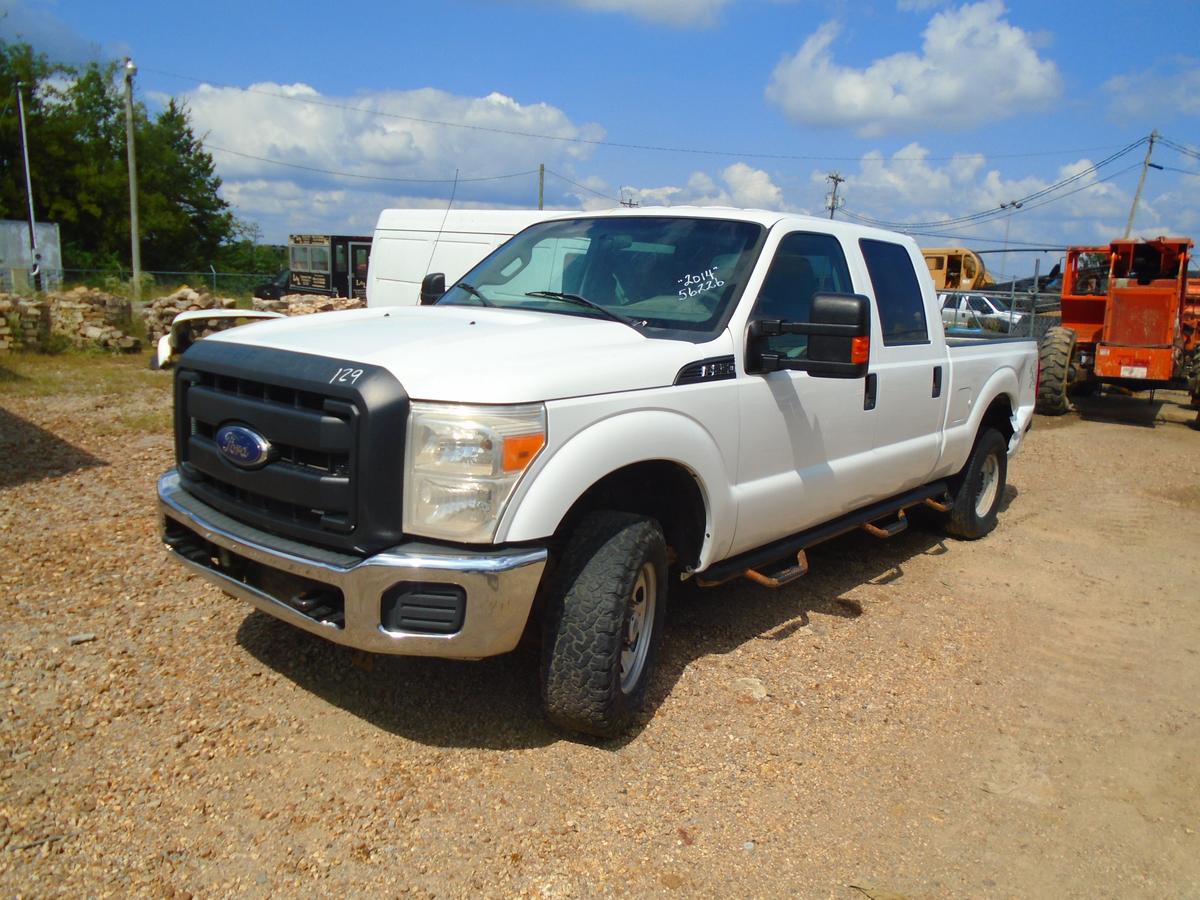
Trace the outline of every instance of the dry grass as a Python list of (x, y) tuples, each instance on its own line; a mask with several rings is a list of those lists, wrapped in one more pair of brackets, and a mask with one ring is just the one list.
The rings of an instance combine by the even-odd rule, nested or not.
[(170, 374), (149, 369), (150, 352), (146, 351), (135, 354), (117, 355), (101, 351), (72, 350), (59, 354), (47, 354), (20, 352), (0, 356), (0, 399), (61, 396), (68, 395), (78, 398), (110, 396), (123, 398), (142, 391), (170, 392)]

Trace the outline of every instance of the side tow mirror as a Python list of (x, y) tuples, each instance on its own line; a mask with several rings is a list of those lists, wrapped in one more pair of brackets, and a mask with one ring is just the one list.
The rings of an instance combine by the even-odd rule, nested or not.
[[(793, 322), (778, 320), (755, 320), (751, 324), (747, 359), (758, 361), (750, 371), (765, 373), (786, 369), (808, 372), (812, 377), (857, 378), (866, 376), (869, 365), (870, 343), (870, 300), (862, 295), (818, 293), (812, 298), (810, 322)], [(809, 335), (805, 358), (790, 358), (769, 349), (767, 337), (789, 335)]]
[(429, 273), (423, 278), (420, 288), (419, 301), (420, 305), (431, 305), (437, 302), (446, 292), (445, 273)]

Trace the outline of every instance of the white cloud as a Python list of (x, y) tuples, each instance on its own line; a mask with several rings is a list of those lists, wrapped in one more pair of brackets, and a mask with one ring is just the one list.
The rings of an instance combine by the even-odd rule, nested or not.
[(1061, 94), (1061, 78), (1055, 64), (1038, 56), (1033, 35), (1007, 22), (1001, 0), (985, 0), (936, 14), (925, 29), (920, 54), (904, 51), (875, 61), (862, 70), (837, 64), (831, 50), (841, 28), (836, 22), (827, 22), (806, 40), (797, 53), (782, 60), (774, 71), (765, 95), (795, 122), (812, 125), (853, 128), (861, 136), (870, 137), (916, 129), (952, 131), (968, 129), (1047, 105)]
[[(204, 85), (184, 95), (197, 135), (203, 135), (225, 183), (223, 191), (239, 216), (259, 222), (272, 241), (292, 231), (333, 229), (333, 222), (372, 223), (383, 206), (445, 206), (457, 168), (460, 180), (455, 192), (456, 204), (476, 206), (535, 205), (537, 196), (536, 170), (541, 162), (550, 170), (568, 171), (591, 154), (591, 146), (566, 140), (531, 138), (517, 132), (566, 139), (602, 140), (605, 131), (596, 124), (574, 124), (563, 111), (543, 103), (525, 105), (497, 92), (483, 97), (464, 97), (433, 89), (384, 92), (345, 98), (323, 96), (306, 84), (281, 85), (265, 83), (242, 90)], [(562, 199), (561, 184), (547, 177), (548, 202), (557, 205)], [(524, 172), (520, 177), (483, 181), (469, 180)], [(289, 168), (251, 157), (287, 162), (307, 169)], [(433, 121), (456, 123), (462, 127), (440, 126)], [(415, 180), (380, 181), (377, 177)]]
[(720, 11), (732, 0), (562, 0), (566, 5), (592, 11), (627, 14), (646, 20), (676, 27), (707, 27), (716, 24)]
[[(722, 170), (717, 178), (700, 171), (693, 172), (683, 186), (636, 187), (627, 185), (620, 188), (619, 193), (622, 200), (631, 200), (642, 206), (722, 206), (744, 208), (788, 209), (782, 191), (772, 180), (767, 172), (740, 162), (731, 165)], [(579, 193), (579, 198), (585, 209), (599, 209), (612, 207), (611, 201)], [(594, 187), (605, 194), (612, 191)]]
[[(1077, 159), (1044, 176), (1011, 176), (989, 165), (979, 154), (960, 154), (949, 160), (930, 161), (927, 149), (915, 142), (887, 157), (877, 151), (863, 155), (857, 171), (848, 171), (841, 189), (846, 211), (889, 222), (933, 222), (1000, 207), (1093, 168), (1093, 160)], [(1130, 207), (1137, 171), (1131, 171), (1110, 181), (1100, 181), (1121, 171), (1121, 164), (1088, 174), (1053, 195), (1062, 198), (1041, 207), (1041, 200), (1033, 200), (1008, 217), (998, 217), (981, 224), (969, 223), (920, 230), (945, 232), (954, 238), (916, 235), (925, 246), (960, 244), (981, 248), (1001, 248), (1007, 231), (1014, 250), (1007, 265), (1000, 254), (987, 257), (991, 269), (1028, 272), (1033, 263), (1014, 251), (1022, 240), (1060, 245), (1106, 243), (1122, 235)], [(1198, 216), (1185, 179), (1176, 189), (1144, 194), (1136, 215), (1134, 237), (1195, 231)], [(826, 190), (825, 171), (814, 171), (809, 178), (812, 192)], [(1047, 259), (1043, 271), (1053, 262)]]
[(1104, 91), (1109, 95), (1108, 114), (1113, 120), (1127, 123), (1132, 121), (1162, 124), (1163, 120), (1200, 115), (1200, 59), (1182, 57), (1161, 63), (1151, 69), (1113, 77), (1103, 85)]

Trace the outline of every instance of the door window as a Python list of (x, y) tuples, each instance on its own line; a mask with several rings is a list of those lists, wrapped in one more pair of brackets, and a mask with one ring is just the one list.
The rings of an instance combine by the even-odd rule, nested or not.
[(874, 290), (883, 334), (883, 342), (886, 346), (927, 343), (929, 339), (922, 292), (907, 247), (884, 241), (861, 239), (860, 244)]
[[(796, 232), (788, 235), (780, 242), (751, 317), (755, 320), (780, 320), (794, 322), (810, 322), (812, 299), (815, 293), (853, 293), (848, 267), (840, 243), (831, 235)], [(767, 337), (767, 348), (787, 358), (801, 359), (806, 357), (808, 335), (788, 335)]]

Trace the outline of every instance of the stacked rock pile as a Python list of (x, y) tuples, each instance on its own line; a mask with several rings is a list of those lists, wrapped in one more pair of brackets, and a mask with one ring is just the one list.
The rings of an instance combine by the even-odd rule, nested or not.
[[(236, 301), (230, 298), (220, 298), (184, 285), (171, 294), (154, 300), (146, 308), (143, 314), (145, 321), (148, 341), (153, 345), (164, 334), (168, 332), (175, 317), (186, 310), (227, 309), (234, 307)], [(197, 330), (196, 336), (201, 337), (218, 329), (219, 322), (214, 321), (209, 329)], [(230, 321), (226, 327), (230, 327), (237, 322)]]
[(134, 352), (140, 348), (140, 342), (126, 332), (132, 321), (132, 309), (130, 301), (96, 289), (79, 287), (67, 292), (45, 294), (36, 300), (0, 294), (0, 350), (45, 348), (53, 335), (62, 338), (75, 347), (95, 347), (124, 352)]
[(13, 333), (15, 304), (9, 295), (0, 294), (0, 353), (7, 352), (13, 348), (15, 339)]
[(365, 307), (366, 299), (356, 298), (329, 297), (319, 295), (297, 294), (289, 294), (273, 300), (254, 298), (252, 302), (255, 310), (278, 312), (288, 316), (300, 315)]

